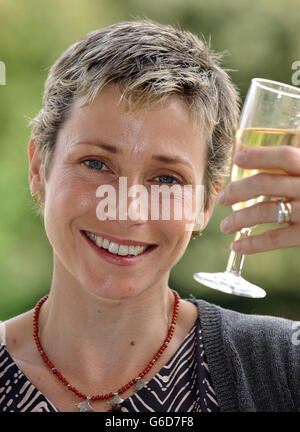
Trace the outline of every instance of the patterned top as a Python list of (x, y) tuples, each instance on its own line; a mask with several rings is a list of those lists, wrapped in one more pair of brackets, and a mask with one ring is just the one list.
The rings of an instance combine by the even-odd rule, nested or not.
[[(219, 411), (219, 407), (213, 387), (203, 347), (199, 315), (193, 326), (185, 337), (180, 346), (167, 363), (144, 387), (122, 402), (120, 411), (127, 412), (212, 412)], [(2, 342), (0, 346), (0, 412), (55, 412), (59, 411), (27, 378), (18, 367)], [(79, 397), (74, 403), (80, 402)]]

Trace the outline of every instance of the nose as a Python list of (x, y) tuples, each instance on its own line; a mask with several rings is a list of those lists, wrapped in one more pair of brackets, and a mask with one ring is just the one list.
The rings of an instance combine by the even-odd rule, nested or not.
[(129, 182), (127, 177), (120, 177), (117, 185), (101, 185), (96, 192), (96, 196), (101, 198), (100, 202), (98, 202), (96, 212), (98, 219), (103, 221), (105, 220), (116, 221), (124, 227), (135, 225), (145, 224), (149, 219), (149, 200), (148, 191), (145, 186), (134, 181)]
[(123, 183), (119, 185), (118, 204), (118, 209), (117, 213), (120, 224), (125, 226), (145, 224), (149, 218), (149, 203), (148, 190), (144, 185), (136, 183), (131, 183), (126, 185), (125, 179)]

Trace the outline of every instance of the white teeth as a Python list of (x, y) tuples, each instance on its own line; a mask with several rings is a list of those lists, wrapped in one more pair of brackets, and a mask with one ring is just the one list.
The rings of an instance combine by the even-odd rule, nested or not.
[(114, 254), (118, 254), (119, 246), (117, 243), (111, 242), (110, 242), (108, 250), (110, 250), (108, 251)]
[(107, 239), (103, 239), (102, 247), (106, 249), (110, 248), (109, 247), (110, 241)]
[(135, 255), (135, 247), (133, 246), (129, 246), (128, 249), (128, 254)]
[(96, 241), (97, 246), (102, 247), (103, 240), (102, 237), (98, 237), (94, 236), (95, 237), (96, 237), (95, 243)]
[(132, 255), (136, 256), (142, 253), (146, 248), (147, 250), (147, 246), (135, 246), (131, 245), (129, 246), (125, 245), (121, 245), (117, 243), (101, 237), (100, 236), (98, 237), (93, 234), (86, 231), (86, 235), (99, 247), (101, 247), (105, 249), (107, 249), (113, 254), (118, 255), (116, 254), (123, 256)]
[(135, 255), (137, 255), (143, 252), (146, 248), (147, 247), (139, 246), (135, 246), (135, 253), (136, 251)]
[(129, 251), (128, 253), (129, 247), (125, 245), (120, 245), (118, 253), (118, 255), (124, 255), (122, 256), (128, 255)]

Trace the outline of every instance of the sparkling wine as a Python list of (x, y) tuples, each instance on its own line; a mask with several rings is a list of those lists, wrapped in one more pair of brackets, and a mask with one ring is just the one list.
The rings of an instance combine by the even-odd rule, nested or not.
[[(260, 78), (253, 78), (251, 82), (240, 117), (239, 128), (236, 133), (235, 151), (248, 147), (261, 146), (271, 147), (278, 146), (291, 146), (300, 148), (300, 89), (283, 83)], [(222, 272), (196, 272), (193, 276), (196, 281), (211, 288), (227, 293), (254, 298), (263, 298), (266, 294), (265, 290), (243, 278), (241, 274), (245, 256), (244, 252), (236, 252), (231, 249), (227, 263), (226, 270)], [(285, 179), (280, 175), (289, 175), (287, 170), (273, 169), (268, 170), (258, 169), (265, 164), (256, 163), (256, 170), (243, 169), (233, 164), (231, 179), (233, 181), (254, 175), (263, 171), (275, 176), (279, 179)], [(286, 197), (268, 197), (260, 196), (247, 201), (233, 205), (233, 210), (239, 210), (264, 200), (272, 200)], [(235, 234), (234, 242), (250, 236), (253, 226), (244, 226)], [(274, 157), (275, 151), (270, 150), (270, 158)], [(265, 193), (261, 184), (261, 194)], [(244, 224), (248, 224), (245, 219)]]
[[(296, 147), (300, 148), (300, 130), (284, 129), (260, 129), (251, 128), (247, 129), (238, 129), (236, 133), (235, 148), (236, 152), (240, 146), (249, 147), (265, 146), (270, 147), (283, 145)], [(262, 170), (258, 169), (245, 169), (233, 164), (231, 174), (231, 181), (233, 181), (254, 175), (260, 172), (267, 172), (275, 174), (288, 175), (283, 169), (266, 169)], [(235, 211), (252, 205), (265, 199), (261, 196), (244, 202), (237, 203), (232, 206)]]

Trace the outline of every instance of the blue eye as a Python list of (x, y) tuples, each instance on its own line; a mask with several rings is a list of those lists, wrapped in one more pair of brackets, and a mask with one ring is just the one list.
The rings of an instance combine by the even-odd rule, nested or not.
[[(95, 169), (100, 171), (107, 170), (109, 170), (108, 169), (104, 163), (99, 160), (93, 159), (90, 159), (82, 161), (83, 163), (90, 162), (90, 165), (84, 165), (86, 166), (90, 169)], [(106, 167), (106, 169), (101, 169), (104, 167)]]
[[(179, 181), (177, 179), (171, 176), (159, 176), (155, 178), (162, 179), (164, 179), (160, 182), (162, 183), (167, 184), (173, 184), (177, 183), (178, 185)], [(175, 181), (175, 183), (172, 182)]]
[[(81, 162), (89, 169), (100, 171), (107, 171), (109, 170), (105, 164), (99, 160), (95, 159), (87, 159)], [(175, 178), (171, 176), (161, 175), (163, 176), (159, 176), (155, 177), (162, 183), (171, 185), (176, 184), (180, 184), (180, 181), (179, 181)]]

